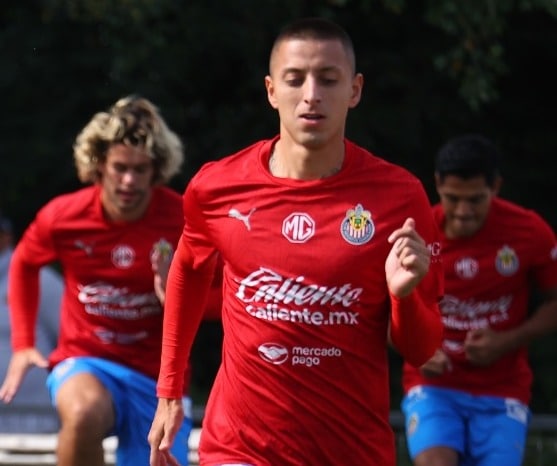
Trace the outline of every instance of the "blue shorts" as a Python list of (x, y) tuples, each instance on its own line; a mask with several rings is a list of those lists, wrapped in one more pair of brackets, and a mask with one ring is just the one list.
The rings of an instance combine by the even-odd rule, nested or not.
[[(147, 438), (158, 402), (156, 395), (156, 381), (132, 369), (117, 363), (94, 357), (78, 357), (67, 359), (56, 365), (48, 377), (46, 383), (52, 400), (56, 400), (56, 394), (64, 382), (72, 376), (81, 373), (89, 373), (98, 378), (111, 394), (115, 411), (116, 419), (114, 428), (108, 435), (115, 435), (119, 441), (116, 452), (116, 466), (136, 466), (149, 464), (150, 448)], [(177, 434), (171, 451), (181, 465), (188, 465), (188, 440), (192, 428), (191, 403), (190, 398), (184, 398), (184, 409), (186, 417), (181, 429)]]
[(475, 396), (462, 391), (428, 386), (418, 386), (409, 391), (402, 401), (402, 410), (405, 416), (406, 437), (409, 453), (413, 460), (420, 452), (432, 447), (443, 446), (457, 451), (461, 458), (459, 465), (464, 466), (521, 466), (523, 458), (528, 428), (531, 415), (527, 406), (514, 399), (489, 396)]

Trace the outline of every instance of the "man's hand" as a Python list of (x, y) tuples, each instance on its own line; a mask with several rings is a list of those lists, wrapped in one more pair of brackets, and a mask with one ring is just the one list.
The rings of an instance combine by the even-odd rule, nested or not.
[(27, 348), (22, 350), (17, 351), (12, 355), (4, 381), (0, 389), (0, 400), (6, 403), (11, 402), (18, 390), (28, 370), (33, 366), (44, 368), (48, 368), (48, 360), (35, 348)]
[(183, 404), (181, 399), (166, 399), (160, 398), (158, 404), (148, 437), (148, 441), (151, 447), (150, 460), (150, 466), (180, 466), (174, 456), (170, 453), (170, 449), (174, 441), (175, 437), (183, 422), (184, 416)]
[(385, 267), (387, 283), (390, 291), (393, 295), (401, 298), (410, 294), (416, 286), (427, 273), (429, 269), (430, 259), (430, 252), (425, 242), (415, 229), (415, 221), (411, 218), (407, 218), (403, 226), (390, 234), (388, 241), (393, 245), (386, 261)]
[(495, 331), (489, 328), (482, 328), (469, 331), (464, 342), (464, 349), (467, 359), (473, 364), (477, 366), (489, 366), (499, 359), (502, 355), (509, 351), (509, 341), (505, 332), (501, 332)]
[(426, 363), (421, 366), (420, 370), (425, 377), (435, 377), (452, 370), (452, 366), (451, 361), (447, 354), (442, 350), (438, 348), (435, 353)]
[(165, 299), (165, 290), (171, 261), (174, 253), (172, 245), (166, 241), (161, 239), (153, 248), (150, 259), (151, 259), (152, 268), (154, 275), (154, 290), (162, 305), (164, 305)]

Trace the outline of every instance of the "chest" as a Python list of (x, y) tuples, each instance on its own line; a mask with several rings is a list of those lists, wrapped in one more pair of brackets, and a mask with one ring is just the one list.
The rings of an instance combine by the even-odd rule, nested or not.
[(321, 287), (334, 285), (341, 287), (349, 283), (351, 287), (366, 287), (373, 283), (384, 289), (385, 261), (391, 247), (387, 240), (392, 231), (402, 225), (407, 214), (400, 204), (383, 199), (376, 199), (368, 190), (354, 189), (333, 192), (325, 190), (311, 193), (277, 189), (274, 193), (261, 194), (257, 196), (244, 194), (222, 199), (208, 210), (208, 225), (210, 234), (227, 262), (234, 265), (233, 274), (241, 279), (262, 268), (268, 269), (282, 277), (310, 286)]
[(466, 293), (474, 290), (475, 294), (507, 292), (521, 288), (527, 281), (528, 270), (531, 266), (531, 255), (529, 251), (529, 246), (522, 241), (501, 237), (495, 237), (480, 244), (459, 245), (448, 243), (442, 245), (442, 254), (445, 273), (445, 283), (446, 291), (450, 293)]
[(175, 248), (177, 232), (177, 228), (165, 230), (166, 229), (144, 227), (136, 228), (127, 226), (122, 228), (110, 228), (92, 225), (88, 227), (82, 228), (78, 231), (58, 230), (55, 236), (55, 244), (62, 267), (69, 278), (82, 283), (90, 283), (98, 281), (137, 283), (144, 283), (152, 286), (152, 275), (150, 256), (157, 243), (161, 241), (169, 241)]

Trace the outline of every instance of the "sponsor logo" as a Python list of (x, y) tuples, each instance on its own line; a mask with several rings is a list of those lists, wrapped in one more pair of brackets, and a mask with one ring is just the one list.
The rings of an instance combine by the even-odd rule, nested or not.
[(86, 313), (93, 315), (97, 315), (122, 320), (134, 320), (144, 318), (148, 316), (161, 313), (161, 308), (159, 300), (154, 292), (142, 294), (130, 293), (127, 288), (117, 288), (109, 284), (101, 282), (91, 284), (78, 286), (78, 300), (84, 307)]
[(464, 351), (464, 346), (462, 342), (453, 340), (444, 340), (442, 344), (443, 349), (447, 352), (452, 353), (463, 353)]
[(258, 349), (258, 353), (262, 359), (273, 364), (278, 365), (282, 364), (288, 360), (288, 349), (281, 345), (274, 343), (265, 343), (260, 345)]
[(130, 246), (124, 245), (118, 245), (112, 250), (111, 257), (113, 263), (117, 268), (124, 269), (131, 267), (134, 261), (135, 257), (135, 252)]
[(522, 403), (515, 399), (507, 398), (505, 401), (506, 409), (506, 413), (508, 417), (517, 421), (525, 425), (527, 424), (528, 420), (528, 408)]
[(281, 344), (269, 342), (262, 344), (258, 347), (258, 354), (266, 362), (276, 365), (280, 365), (286, 363), (290, 358), (291, 366), (298, 366), (313, 367), (320, 365), (323, 358), (338, 358), (342, 356), (342, 352), (339, 348), (333, 347), (307, 347), (295, 346), (290, 350)]
[(238, 210), (234, 208), (233, 208), (229, 210), (228, 215), (231, 218), (239, 220), (243, 223), (248, 231), (252, 230), (251, 229), (250, 218), (254, 211), (255, 212), (256, 208), (252, 208), (247, 214), (243, 214)]
[(454, 262), (454, 267), (455, 273), (461, 278), (467, 280), (474, 278), (477, 274), (479, 270), (478, 262), (474, 259), (469, 257), (463, 257)]
[(357, 204), (355, 208), (347, 210), (344, 220), (342, 221), (340, 230), (342, 236), (349, 244), (356, 245), (361, 245), (370, 241), (375, 232), (375, 227), (371, 217), (371, 211), (365, 210), (361, 204)]
[(339, 348), (333, 347), (326, 348), (318, 347), (294, 347), (292, 350), (292, 365), (302, 365), (307, 367), (311, 367), (319, 365), (323, 358), (338, 358), (342, 356), (342, 352)]
[(455, 296), (446, 294), (441, 300), (440, 305), (444, 325), (448, 328), (459, 330), (468, 330), (472, 329), (485, 328), (498, 323), (509, 320), (509, 310), (512, 304), (513, 299), (513, 295), (505, 295), (493, 300), (485, 301), (477, 301), (473, 299), (462, 300)]
[(439, 242), (433, 242), (426, 245), (430, 253), (431, 262), (433, 263), (437, 263), (441, 262), (441, 243)]
[(303, 275), (293, 278), (287, 278), (267, 268), (261, 267), (239, 282), (236, 297), (245, 304), (245, 309), (247, 313), (256, 318), (269, 321), (281, 321), (319, 326), (324, 325), (357, 325), (359, 313), (349, 310), (358, 301), (363, 291), (362, 288), (354, 287), (349, 283), (338, 286), (328, 286), (311, 283), (305, 283)]
[(161, 237), (157, 242), (153, 244), (150, 254), (151, 261), (155, 261), (160, 258), (163, 262), (169, 262), (173, 254), (173, 247), (168, 241)]
[(80, 249), (84, 251), (87, 256), (91, 257), (93, 253), (93, 249), (94, 243), (86, 243), (80, 240), (76, 240), (73, 245), (78, 249)]
[(135, 343), (143, 339), (147, 338), (149, 332), (145, 331), (136, 332), (132, 334), (119, 332), (115, 332), (108, 329), (100, 328), (94, 331), (95, 334), (103, 344), (114, 344), (127, 345)]
[(506, 245), (497, 252), (495, 263), (496, 270), (503, 276), (510, 276), (516, 273), (519, 267), (519, 260), (514, 249)]
[(294, 212), (284, 219), (282, 226), (282, 234), (290, 243), (306, 243), (315, 233), (315, 222), (307, 213)]

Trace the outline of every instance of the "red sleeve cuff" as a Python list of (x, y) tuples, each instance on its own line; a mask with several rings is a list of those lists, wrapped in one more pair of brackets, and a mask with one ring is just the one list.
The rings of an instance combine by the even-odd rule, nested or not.
[(443, 326), (439, 309), (436, 303), (426, 303), (415, 289), (411, 294), (403, 298), (399, 298), (391, 294), (391, 318), (390, 337), (394, 346), (405, 360), (413, 366), (418, 367), (425, 363), (442, 344)]

